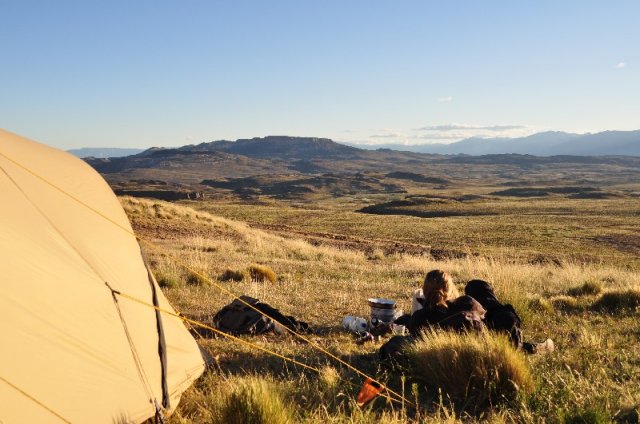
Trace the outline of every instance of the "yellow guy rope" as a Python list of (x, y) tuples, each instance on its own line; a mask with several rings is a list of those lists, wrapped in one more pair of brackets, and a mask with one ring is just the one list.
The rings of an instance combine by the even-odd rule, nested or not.
[[(147, 240), (138, 236), (132, 231), (70, 193), (46, 179), (29, 168), (0, 152), (0, 155), (12, 163), (78, 203), (114, 225), (128, 234), (134, 237), (156, 251), (165, 254), (177, 263), (186, 269), (202, 278), (224, 292), (231, 295), (237, 300), (264, 316), (276, 322), (280, 322), (242, 299), (235, 293), (195, 270), (178, 258)], [(283, 325), (286, 330), (326, 355), (340, 363), (360, 376), (367, 378), (383, 387), (387, 391), (413, 407), (417, 406), (400, 394), (387, 387), (379, 381), (356, 368), (342, 359), (338, 357), (301, 334)], [(156, 307), (153, 304), (148, 306)]]
[[(188, 318), (179, 313), (175, 313), (163, 308), (154, 305), (134, 297), (121, 292), (115, 291), (114, 293), (121, 297), (154, 309), (166, 314), (180, 319), (188, 323), (214, 332), (224, 337), (241, 343), (277, 357), (294, 364), (315, 372), (321, 375), (321, 370), (317, 368), (288, 357), (281, 354), (248, 341), (224, 332), (216, 328)], [(402, 400), (392, 397), (385, 393), (380, 394), (392, 402), (402, 403)], [(339, 377), (339, 379), (355, 388), (359, 389), (359, 386), (349, 381)]]
[(1, 380), (11, 387), (43, 408), (58, 418), (62, 421), (68, 424), (72, 424), (71, 422), (41, 402), (37, 399), (21, 389), (10, 382), (1, 376), (0, 375), (0, 380)]
[[(416, 405), (400, 394), (390, 389), (384, 384), (356, 368), (347, 362), (343, 360), (301, 334), (280, 323), (288, 332), (309, 344), (309, 345), (345, 366), (360, 376), (367, 378), (383, 387), (384, 390), (399, 398), (399, 400), (388, 396), (389, 399), (396, 401), (402, 401), (416, 408)], [(264, 316), (276, 322), (280, 322), (242, 299), (235, 293), (194, 269), (174, 255), (160, 248), (154, 244), (142, 238), (138, 238), (138, 240), (157, 252), (165, 254), (175, 262), (194, 274), (215, 286), (222, 291), (232, 296), (237, 300)]]

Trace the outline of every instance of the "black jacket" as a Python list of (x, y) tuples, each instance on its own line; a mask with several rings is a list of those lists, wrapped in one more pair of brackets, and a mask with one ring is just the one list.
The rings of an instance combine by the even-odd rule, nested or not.
[(452, 301), (447, 301), (447, 307), (425, 308), (419, 310), (412, 314), (409, 326), (409, 330), (412, 335), (417, 336), (425, 329), (432, 328), (441, 328), (459, 330), (473, 330), (478, 331), (481, 329), (485, 311), (481, 304), (471, 297), (466, 295), (457, 298)]

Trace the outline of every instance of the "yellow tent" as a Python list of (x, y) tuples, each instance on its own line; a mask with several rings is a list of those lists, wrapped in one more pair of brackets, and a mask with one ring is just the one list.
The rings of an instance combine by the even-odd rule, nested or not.
[[(165, 411), (175, 408), (183, 391), (203, 372), (204, 364), (198, 346), (179, 319), (116, 294), (120, 292), (168, 310), (173, 311), (145, 266), (135, 237), (117, 226), (131, 231), (131, 226), (118, 200), (101, 176), (85, 163), (69, 154), (0, 130), (0, 423), (88, 423), (141, 422), (155, 415), (158, 408)], [(89, 209), (97, 210), (117, 225)], [(70, 195), (91, 207), (84, 206)]]

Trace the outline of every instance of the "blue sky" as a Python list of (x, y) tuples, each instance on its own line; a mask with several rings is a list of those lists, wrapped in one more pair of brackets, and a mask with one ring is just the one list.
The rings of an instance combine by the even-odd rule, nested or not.
[(469, 136), (517, 136), (545, 130), (587, 131), (640, 129), (640, 1), (314, 1), (213, 1), (209, 0), (61, 1), (0, 0), (0, 127), (60, 148), (176, 146), (207, 141), (273, 135), (319, 136), (348, 142), (413, 144), (454, 141)]

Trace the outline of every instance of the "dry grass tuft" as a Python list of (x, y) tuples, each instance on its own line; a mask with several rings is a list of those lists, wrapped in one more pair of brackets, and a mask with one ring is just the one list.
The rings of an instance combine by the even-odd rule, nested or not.
[(635, 288), (633, 289), (609, 291), (604, 293), (593, 303), (592, 308), (597, 311), (612, 313), (617, 313), (632, 312), (640, 308), (640, 289)]
[(440, 390), (452, 399), (466, 402), (467, 406), (482, 407), (489, 403), (496, 403), (515, 399), (519, 393), (530, 393), (534, 387), (534, 382), (528, 365), (522, 353), (515, 351), (507, 339), (488, 332), (479, 336), (439, 331), (430, 331), (425, 334), (423, 339), (414, 345), (409, 351), (410, 365), (414, 377), (429, 389)]
[(230, 269), (226, 269), (222, 274), (220, 277), (221, 282), (222, 281), (232, 281), (239, 282), (244, 280), (245, 278), (245, 274), (243, 271), (239, 271)]
[(275, 283), (277, 279), (275, 272), (268, 266), (256, 264), (249, 265), (248, 271), (252, 281), (257, 282), (264, 282), (269, 281), (267, 282)]
[(371, 260), (376, 260), (380, 261), (385, 259), (385, 254), (383, 250), (379, 248), (375, 248), (370, 254), (368, 257)]
[(292, 412), (285, 403), (278, 387), (274, 384), (265, 380), (253, 377), (241, 380), (232, 390), (222, 402), (219, 423), (232, 424), (230, 423), (263, 424), (284, 424), (293, 423), (294, 421)]
[(322, 384), (322, 386), (330, 390), (334, 390), (339, 387), (341, 377), (338, 371), (334, 367), (330, 366), (326, 366), (320, 369), (319, 379)]
[(554, 307), (550, 301), (543, 297), (539, 296), (529, 300), (528, 305), (529, 308), (534, 311), (539, 312), (550, 314), (554, 312)]
[(576, 287), (571, 288), (567, 291), (567, 295), (576, 297), (585, 296), (591, 296), (596, 295), (601, 293), (603, 289), (601, 284), (599, 282), (589, 281), (581, 285)]
[(155, 276), (156, 280), (159, 286), (163, 288), (176, 288), (182, 285), (180, 278), (173, 274), (165, 273), (161, 271), (156, 271)]
[(549, 300), (554, 309), (560, 311), (572, 313), (573, 312), (578, 312), (583, 311), (584, 307), (575, 297), (563, 295), (559, 295), (551, 298)]
[(611, 417), (605, 408), (601, 406), (593, 406), (583, 409), (578, 409), (570, 411), (563, 411), (560, 415), (558, 421), (562, 424), (605, 424), (612, 423)]
[[(220, 423), (223, 401), (249, 376), (257, 376), (276, 386), (295, 415), (295, 421), (307, 424), (334, 424), (462, 422), (540, 422), (593, 416), (589, 409), (600, 404), (612, 418), (633, 422), (640, 399), (633, 382), (640, 381), (637, 350), (629, 349), (629, 339), (637, 329), (637, 317), (631, 314), (562, 313), (567, 310), (589, 311), (596, 300), (609, 291), (640, 288), (640, 274), (635, 266), (619, 266), (619, 259), (603, 256), (601, 263), (563, 257), (561, 266), (548, 262), (533, 264), (519, 245), (511, 251), (481, 250), (481, 256), (445, 257), (437, 259), (427, 254), (388, 251), (381, 260), (371, 260), (371, 253), (378, 243), (353, 245), (328, 237), (305, 237), (305, 230), (365, 237), (363, 229), (390, 240), (406, 240), (426, 234), (415, 230), (419, 223), (428, 221), (408, 217), (404, 228), (385, 220), (363, 222), (361, 214), (331, 210), (336, 227), (324, 228), (326, 221), (300, 231), (298, 216), (303, 209), (265, 208), (275, 219), (261, 222), (291, 225), (275, 232), (209, 214), (219, 208), (241, 215), (235, 219), (256, 222), (255, 206), (197, 203), (203, 212), (179, 205), (141, 199), (122, 199), (138, 235), (159, 245), (166, 253), (147, 250), (144, 254), (156, 276), (167, 275), (181, 284), (163, 290), (173, 305), (184, 313), (205, 320), (231, 300), (214, 285), (186, 285), (189, 272), (170, 258), (175, 255), (192, 269), (217, 279), (228, 269), (244, 271), (246, 278), (241, 282), (229, 281), (224, 284), (235, 293), (251, 295), (319, 328), (334, 329), (346, 314), (368, 316), (367, 297), (385, 297), (397, 300), (399, 308), (410, 310), (412, 290), (420, 286), (426, 272), (437, 267), (452, 274), (460, 289), (466, 281), (477, 278), (491, 281), (500, 300), (513, 304), (522, 319), (526, 339), (534, 341), (552, 337), (561, 349), (557, 354), (529, 357), (539, 384), (534, 392), (513, 402), (471, 412), (476, 400), (467, 405), (456, 400), (453, 406), (443, 396), (440, 410), (433, 402), (438, 392), (415, 385), (406, 386), (398, 374), (379, 375), (385, 383), (421, 406), (416, 413), (378, 401), (363, 410), (354, 405), (357, 390), (335, 379), (343, 371), (310, 346), (280, 337), (254, 339), (261, 345), (323, 369), (320, 376), (310, 375), (267, 355), (225, 339), (201, 339), (202, 346), (217, 359), (218, 371), (205, 374), (184, 396), (168, 422), (175, 424)], [(372, 344), (356, 345), (351, 335), (338, 331), (309, 336), (332, 352), (338, 352), (356, 367), (375, 375), (379, 371), (376, 359), (379, 346)], [(597, 295), (576, 296), (556, 312), (550, 298), (565, 294), (591, 280), (599, 283), (607, 290)], [(267, 264), (278, 273), (278, 285), (249, 282), (247, 264)], [(291, 213), (292, 221), (277, 221), (282, 213)], [(548, 251), (541, 247), (540, 251), (556, 255), (556, 243)], [(314, 210), (309, 213), (320, 218), (326, 211)], [(467, 218), (455, 219), (456, 225), (463, 225)]]
[(187, 281), (186, 279), (187, 284), (195, 286), (202, 286), (207, 285), (207, 281), (201, 273), (197, 273), (193, 272), (188, 274)]

